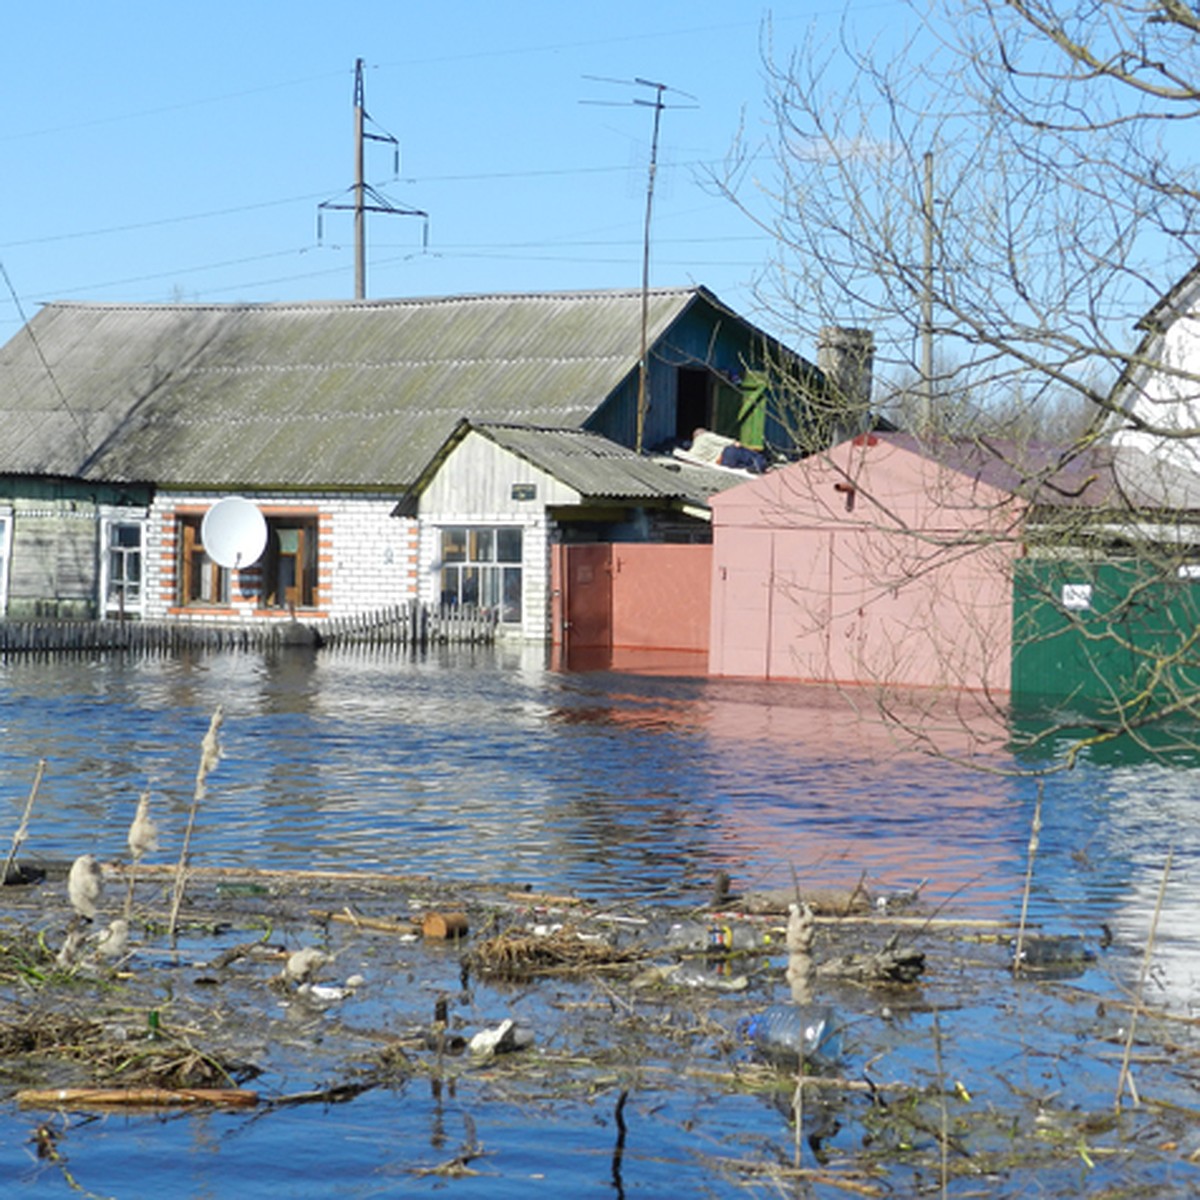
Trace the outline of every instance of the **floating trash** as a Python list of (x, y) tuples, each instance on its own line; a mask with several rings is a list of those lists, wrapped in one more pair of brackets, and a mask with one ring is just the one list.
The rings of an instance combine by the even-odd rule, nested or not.
[(841, 1056), (841, 1032), (832, 1008), (828, 1006), (815, 1007), (780, 1003), (772, 1006), (750, 1018), (745, 1027), (746, 1035), (763, 1057), (779, 1065), (794, 1067), (801, 1061), (820, 1067), (829, 1067)]
[(1015, 973), (1029, 972), (1044, 976), (1071, 977), (1083, 974), (1097, 956), (1080, 935), (1036, 935), (1023, 938), (1019, 958), (1017, 956), (1017, 944), (1015, 940), (1010, 944), (1013, 955), (1012, 967)]

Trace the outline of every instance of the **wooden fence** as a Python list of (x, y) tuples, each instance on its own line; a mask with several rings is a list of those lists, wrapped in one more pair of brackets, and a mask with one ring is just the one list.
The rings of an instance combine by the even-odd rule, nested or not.
[(494, 614), (468, 609), (429, 607), (412, 602), (356, 616), (310, 623), (299, 621), (260, 622), (243, 624), (229, 622), (110, 620), (80, 621), (46, 620), (0, 621), (0, 655), (93, 652), (117, 650), (139, 653), (171, 653), (184, 650), (267, 650), (299, 645), (315, 647), (330, 644), (389, 644), (422, 647), (432, 644), (483, 644), (495, 641), (496, 621)]
[(426, 606), (413, 601), (357, 616), (325, 621), (314, 627), (324, 643), (393, 644), (422, 646), (432, 644), (480, 644), (494, 642), (496, 633), (496, 616), (494, 612), (467, 607)]

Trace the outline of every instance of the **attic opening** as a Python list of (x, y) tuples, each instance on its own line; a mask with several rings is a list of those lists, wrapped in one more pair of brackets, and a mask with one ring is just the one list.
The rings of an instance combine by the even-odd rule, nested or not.
[(710, 428), (712, 424), (712, 374), (705, 368), (677, 368), (676, 438), (681, 441), (690, 441), (696, 428)]

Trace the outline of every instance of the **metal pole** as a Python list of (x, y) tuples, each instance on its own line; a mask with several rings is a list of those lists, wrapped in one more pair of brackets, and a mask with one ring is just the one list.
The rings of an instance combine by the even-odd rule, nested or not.
[(356, 62), (354, 114), (355, 162), (354, 211), (355, 263), (355, 300), (365, 299), (366, 291), (365, 201), (363, 62), (360, 57)]

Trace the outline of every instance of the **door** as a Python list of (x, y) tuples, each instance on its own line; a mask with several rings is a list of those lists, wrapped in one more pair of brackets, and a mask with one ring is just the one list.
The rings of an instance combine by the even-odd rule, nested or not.
[(560, 630), (556, 630), (556, 639), (561, 638), (564, 662), (568, 669), (584, 669), (585, 662), (599, 665), (611, 655), (612, 639), (612, 547), (608, 543), (561, 546), (562, 617)]

